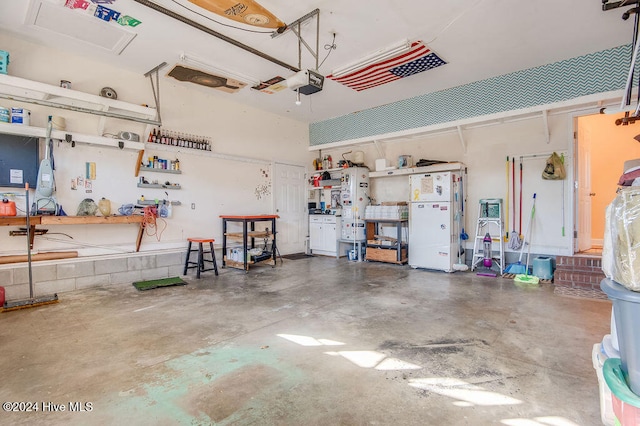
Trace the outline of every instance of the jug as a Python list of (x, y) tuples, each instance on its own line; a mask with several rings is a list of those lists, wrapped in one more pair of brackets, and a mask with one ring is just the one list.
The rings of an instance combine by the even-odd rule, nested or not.
[(106, 199), (103, 197), (98, 203), (98, 208), (103, 216), (105, 217), (110, 216), (111, 212), (111, 205), (110, 200)]

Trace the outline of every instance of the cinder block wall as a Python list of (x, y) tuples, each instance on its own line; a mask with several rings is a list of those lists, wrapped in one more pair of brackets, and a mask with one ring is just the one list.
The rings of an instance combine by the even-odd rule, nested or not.
[[(154, 253), (137, 253), (129, 254), (125, 257), (119, 256), (106, 256), (68, 259), (52, 261), (32, 262), (32, 274), (35, 297), (61, 293), (93, 287), (107, 286), (117, 284), (132, 283), (136, 281), (181, 276), (183, 271), (185, 255), (185, 250), (177, 250)], [(20, 264), (4, 265), (0, 268), (0, 286), (5, 287), (5, 298), (9, 301), (30, 298), (28, 266), (25, 262)]]

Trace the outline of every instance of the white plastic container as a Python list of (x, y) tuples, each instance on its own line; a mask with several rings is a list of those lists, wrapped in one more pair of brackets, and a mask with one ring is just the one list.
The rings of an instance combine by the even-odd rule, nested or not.
[(602, 344), (598, 343), (593, 345), (592, 356), (593, 367), (596, 371), (599, 387), (599, 393), (601, 417), (602, 423), (606, 426), (611, 426), (615, 425), (615, 420), (616, 420), (612, 404), (612, 397), (611, 392), (604, 378), (603, 371), (604, 362), (609, 358), (602, 352)]
[(28, 126), (30, 126), (30, 110), (22, 108), (11, 108), (11, 124), (18, 124)]
[(0, 122), (9, 123), (10, 121), (10, 114), (9, 109), (4, 107), (0, 107)]
[(380, 159), (376, 159), (375, 162), (375, 169), (376, 171), (380, 171), (387, 170), (390, 166), (390, 161), (384, 158)]

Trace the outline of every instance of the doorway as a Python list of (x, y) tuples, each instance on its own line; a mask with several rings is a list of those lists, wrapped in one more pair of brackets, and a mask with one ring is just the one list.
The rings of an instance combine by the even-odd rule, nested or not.
[(277, 224), (277, 243), (279, 252), (283, 255), (304, 252), (307, 229), (305, 170), (302, 166), (274, 163), (274, 194), (275, 212), (279, 217)]
[(601, 254), (604, 237), (606, 208), (616, 196), (618, 180), (623, 172), (625, 160), (640, 158), (640, 143), (633, 138), (640, 133), (640, 123), (623, 126), (617, 126), (614, 121), (623, 117), (624, 113), (614, 115), (596, 114), (576, 117), (574, 122), (575, 140), (574, 152), (575, 156), (574, 167), (575, 182), (574, 189), (574, 253)]

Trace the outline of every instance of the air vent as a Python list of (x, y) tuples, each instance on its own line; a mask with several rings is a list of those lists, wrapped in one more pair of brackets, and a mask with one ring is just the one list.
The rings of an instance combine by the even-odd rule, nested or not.
[(120, 25), (106, 22), (91, 15), (70, 9), (58, 4), (54, 4), (44, 0), (32, 0), (24, 23), (32, 28), (56, 34), (65, 38), (69, 37), (77, 41), (112, 52), (119, 55), (135, 37), (136, 33), (123, 30)]
[(221, 76), (215, 75), (180, 65), (176, 65), (167, 75), (180, 81), (193, 83), (196, 84), (221, 90), (230, 93), (236, 92), (246, 86), (246, 84), (233, 79), (229, 79)]

